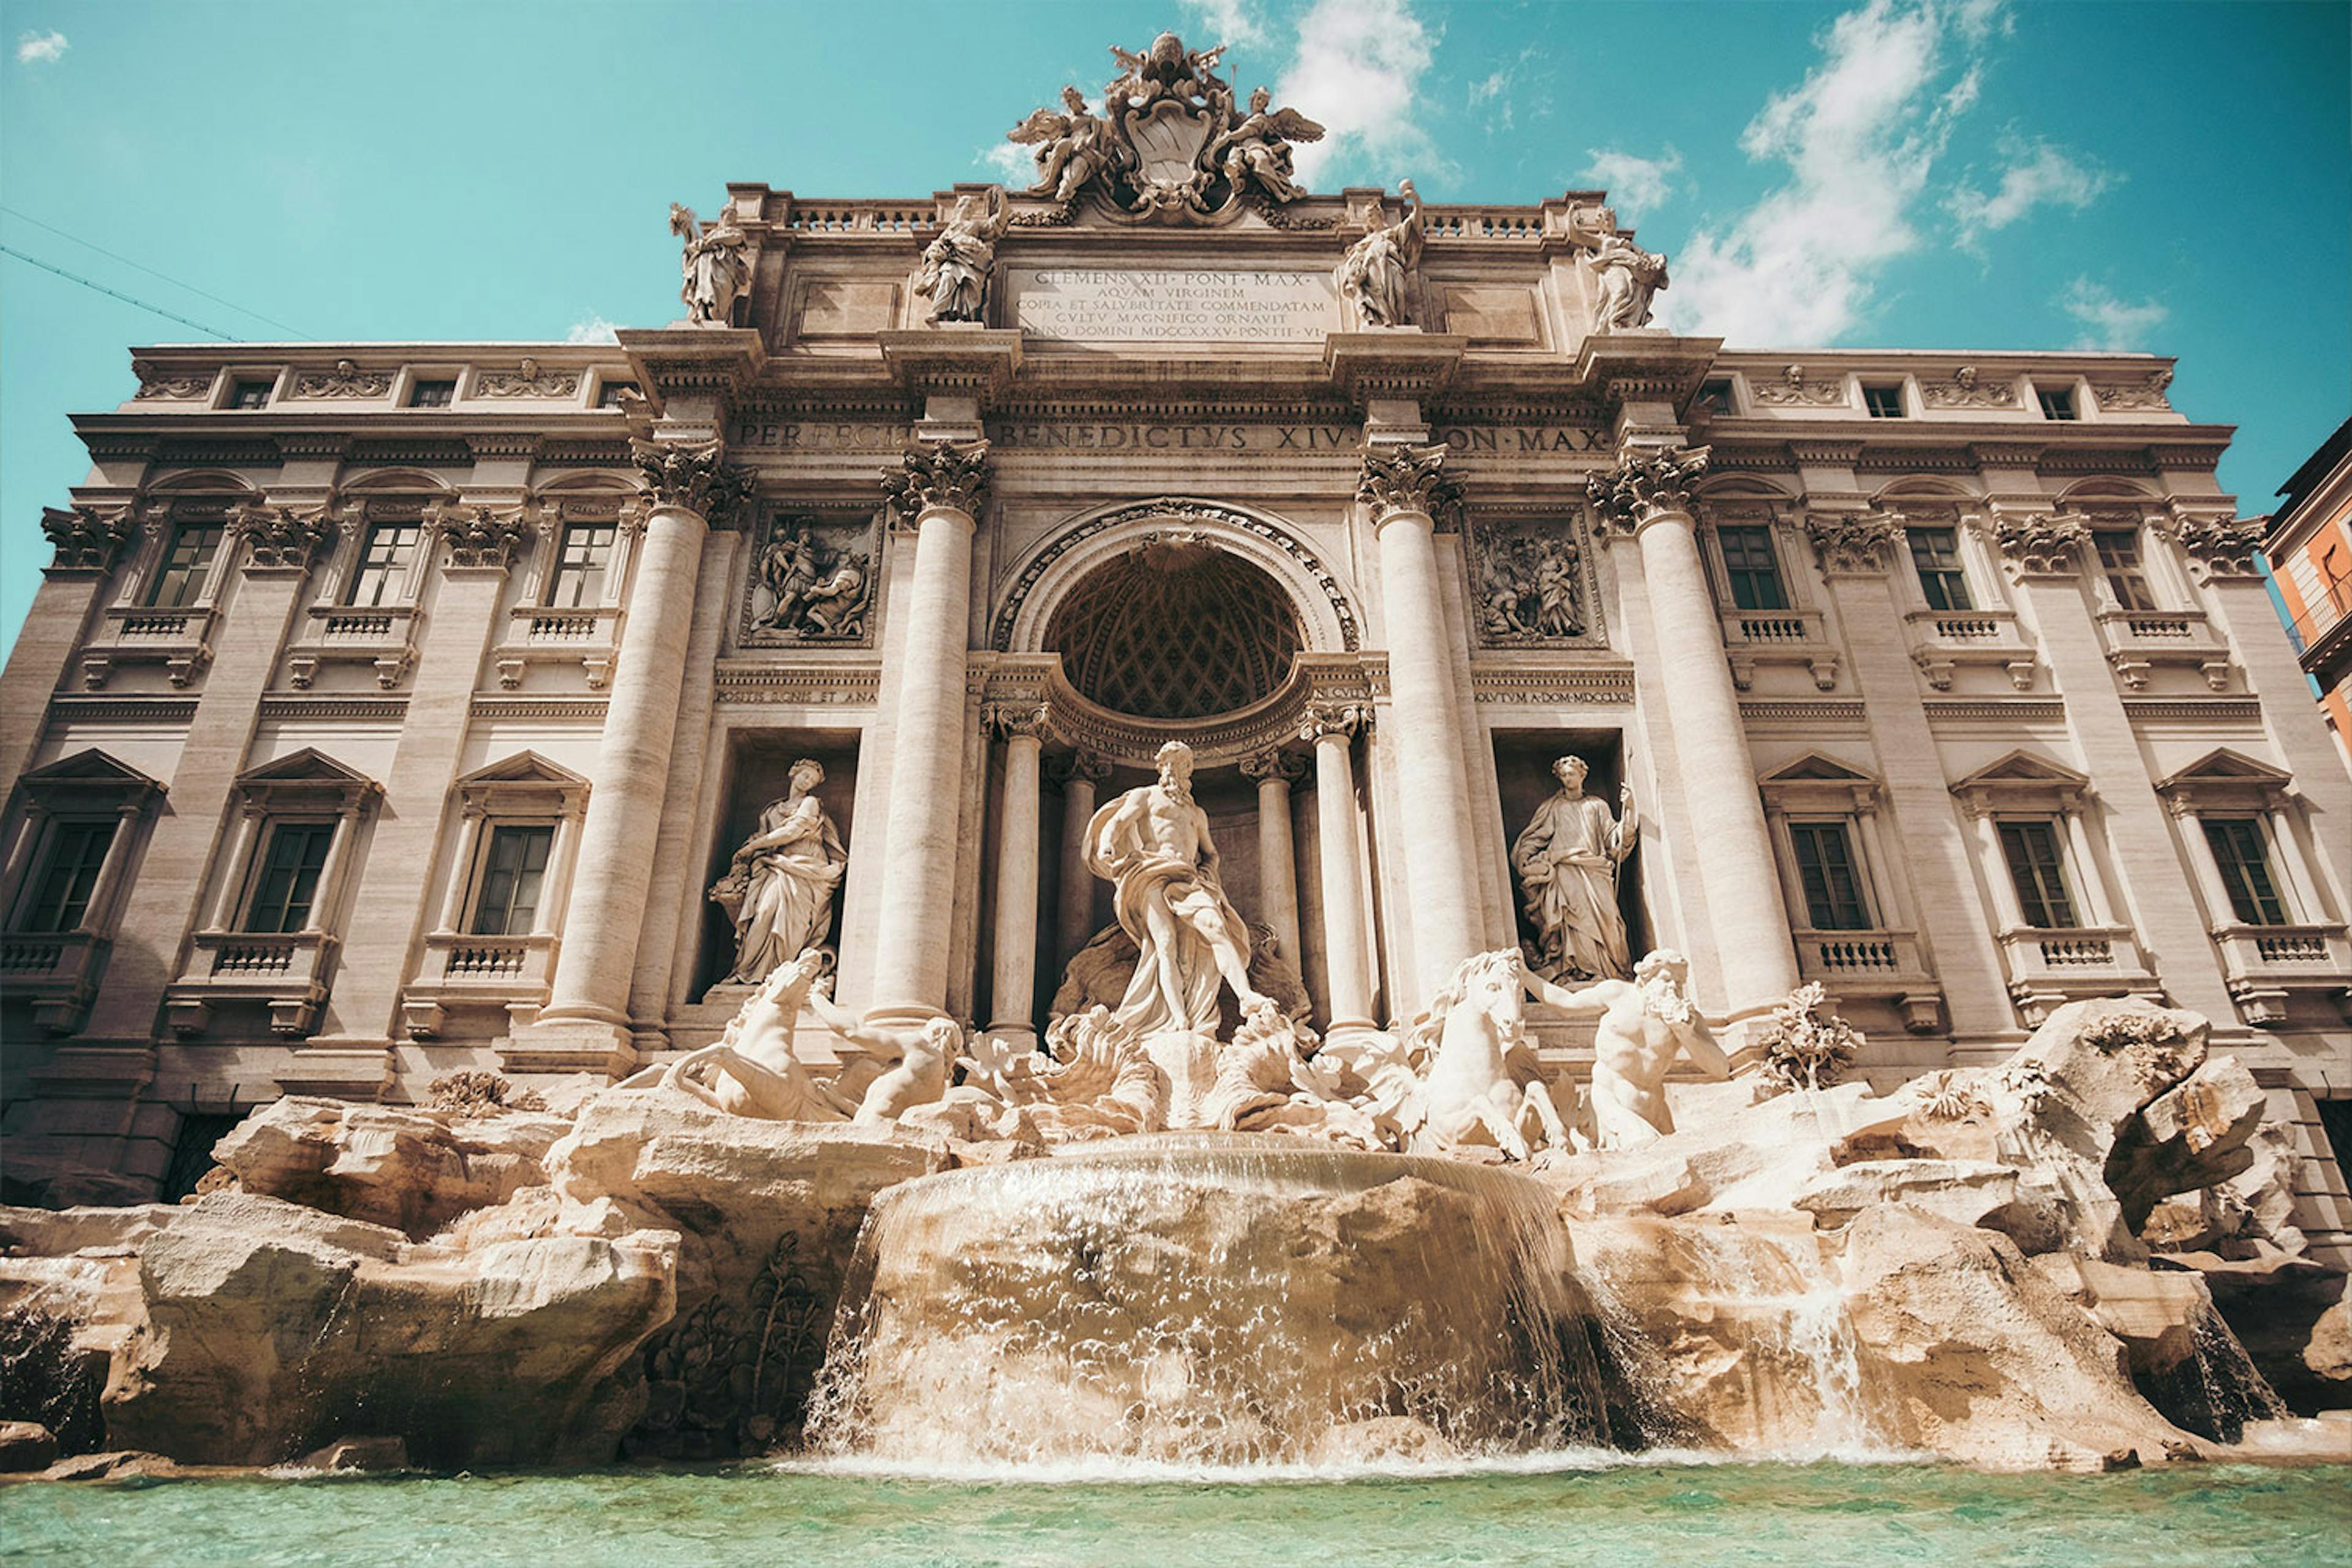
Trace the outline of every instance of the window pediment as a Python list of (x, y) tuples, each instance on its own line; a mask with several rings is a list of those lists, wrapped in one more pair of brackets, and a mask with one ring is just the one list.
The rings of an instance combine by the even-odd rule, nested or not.
[(1951, 786), (1951, 793), (1973, 812), (2003, 811), (2053, 812), (2076, 808), (2091, 792), (2090, 777), (2072, 768), (2021, 749), (1984, 766)]

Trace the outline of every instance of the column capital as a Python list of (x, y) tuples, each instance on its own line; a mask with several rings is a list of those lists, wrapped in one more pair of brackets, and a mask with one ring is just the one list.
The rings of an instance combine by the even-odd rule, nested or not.
[(1363, 453), (1357, 500), (1372, 507), (1377, 523), (1400, 515), (1423, 515), (1434, 521), (1457, 514), (1461, 500), (1461, 486), (1443, 471), (1447, 448), (1441, 443), (1427, 446), (1385, 445), (1370, 447)]
[(336, 525), (326, 506), (298, 510), (290, 505), (247, 501), (232, 510), (229, 525), (245, 542), (244, 567), (247, 570), (306, 570)]
[(631, 442), (644, 495), (655, 509), (683, 510), (697, 514), (708, 524), (723, 527), (751, 491), (750, 480), (740, 471), (724, 466), (722, 443), (715, 439), (698, 443), (637, 440)]
[(56, 552), (48, 571), (107, 571), (113, 566), (137, 531), (129, 507), (101, 509), (78, 504), (70, 509), (42, 508), (41, 528)]
[(1050, 704), (1045, 701), (994, 703), (983, 710), (982, 723), (985, 730), (1009, 742), (1017, 739), (1042, 741), (1050, 722)]
[(2232, 514), (2192, 514), (2176, 510), (2174, 518), (2161, 527), (2189, 558), (2190, 569), (2201, 585), (2217, 578), (2246, 578), (2259, 581), (2261, 574), (2253, 557), (2262, 545), (2269, 518), (2238, 519)]
[(982, 440), (909, 444), (898, 465), (885, 472), (881, 482), (888, 504), (910, 523), (934, 511), (951, 511), (974, 520), (985, 501), (989, 478), (990, 442)]
[(1602, 526), (1596, 531), (1638, 533), (1642, 528), (1668, 515), (1690, 517), (1693, 488), (1708, 468), (1710, 447), (1635, 448), (1623, 452), (1613, 468), (1588, 476), (1586, 491)]
[(1874, 512), (1808, 514), (1803, 524), (1824, 575), (1864, 575), (1881, 573), (1888, 566), (1895, 548), (1905, 536), (1900, 514), (1882, 510)]
[(1083, 751), (1074, 751), (1051, 761), (1047, 767), (1048, 775), (1066, 786), (1073, 783), (1098, 784), (1110, 777), (1111, 767), (1108, 760), (1096, 753)]
[(2091, 530), (2082, 518), (2063, 513), (2030, 515), (1995, 515), (1990, 522), (1990, 531), (2011, 577), (2073, 575), (2081, 566), (2081, 548), (2089, 542)]
[(537, 528), (536, 508), (527, 504), (510, 507), (438, 501), (428, 510), (427, 521), (448, 550), (451, 569), (506, 569), (524, 540)]
[(1270, 781), (1292, 785), (1306, 775), (1307, 769), (1307, 760), (1297, 753), (1276, 747), (1244, 756), (1238, 764), (1243, 775), (1264, 784)]
[(1353, 736), (1359, 730), (1369, 729), (1372, 721), (1371, 709), (1366, 704), (1349, 702), (1310, 702), (1301, 714), (1297, 732), (1300, 739), (1310, 742), (1336, 735), (1343, 740)]

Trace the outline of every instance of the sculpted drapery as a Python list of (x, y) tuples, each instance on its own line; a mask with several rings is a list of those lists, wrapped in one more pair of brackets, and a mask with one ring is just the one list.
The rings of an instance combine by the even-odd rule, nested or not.
[(822, 944), (829, 930), (833, 900), (846, 866), (847, 856), (831, 819), (814, 792), (824, 775), (820, 764), (806, 759), (793, 764), (789, 794), (762, 810), (756, 833), (735, 853), (728, 876), (713, 888), (711, 896), (729, 910), (737, 926), (738, 959), (729, 983), (758, 984), (781, 965)]
[(1628, 940), (1616, 896), (1618, 868), (1636, 841), (1630, 790), (1623, 794), (1623, 817), (1613, 816), (1606, 803), (1582, 793), (1586, 764), (1579, 758), (1566, 757), (1553, 766), (1563, 787), (1538, 807), (1512, 847), (1512, 866), (1519, 879), (1527, 912), (1538, 933), (1529, 966), (1545, 978), (1622, 979), (1631, 974)]

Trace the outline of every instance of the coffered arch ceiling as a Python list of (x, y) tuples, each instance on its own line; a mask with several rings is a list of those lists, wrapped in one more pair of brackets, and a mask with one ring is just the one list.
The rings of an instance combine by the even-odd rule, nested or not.
[(1288, 679), (1306, 637), (1287, 591), (1258, 565), (1196, 537), (1152, 541), (1096, 567), (1063, 595), (1045, 624), (1045, 647), (1062, 656), (1065, 677), (1083, 696), (1112, 711), (1143, 718), (1186, 721), (1236, 711), (1272, 695)]

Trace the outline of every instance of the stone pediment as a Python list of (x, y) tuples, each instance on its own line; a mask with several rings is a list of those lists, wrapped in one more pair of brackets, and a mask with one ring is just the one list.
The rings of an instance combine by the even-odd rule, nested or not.
[(68, 784), (88, 786), (120, 786), (163, 791), (168, 786), (102, 751), (92, 747), (22, 773), (20, 782), (29, 785)]
[(2291, 773), (2226, 748), (2218, 748), (2158, 782), (2159, 791), (2193, 784), (2263, 784), (2284, 787), (2292, 782)]
[(1818, 752), (1808, 752), (1803, 756), (1765, 775), (1762, 783), (1802, 783), (1874, 784), (1875, 780), (1870, 775)]
[(569, 787), (585, 787), (589, 782), (585, 777), (533, 752), (525, 751), (466, 774), (457, 781), (459, 785), (498, 784), (542, 784)]
[(376, 787), (373, 780), (315, 748), (305, 748), (288, 756), (247, 771), (236, 781), (241, 785), (295, 784), (312, 784)]
[(2087, 775), (2042, 757), (2018, 749), (1971, 773), (1952, 787), (1956, 793), (1992, 784), (2060, 785), (2076, 788), (2086, 787), (2091, 782)]

